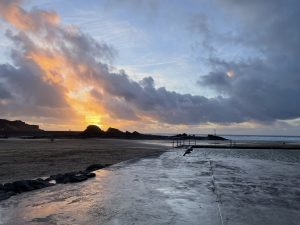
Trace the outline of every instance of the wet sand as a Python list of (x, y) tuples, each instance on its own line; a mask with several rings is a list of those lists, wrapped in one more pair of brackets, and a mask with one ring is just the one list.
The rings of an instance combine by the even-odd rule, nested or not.
[(98, 163), (103, 164), (114, 164), (129, 159), (142, 157), (153, 154), (162, 152), (170, 148), (168, 142), (164, 141), (148, 141), (131, 140), (109, 139), (58, 139), (53, 142), (46, 139), (35, 140), (13, 139), (0, 140), (0, 183), (5, 183), (25, 179), (32, 179), (40, 177), (45, 177), (54, 174), (83, 170), (89, 165)]

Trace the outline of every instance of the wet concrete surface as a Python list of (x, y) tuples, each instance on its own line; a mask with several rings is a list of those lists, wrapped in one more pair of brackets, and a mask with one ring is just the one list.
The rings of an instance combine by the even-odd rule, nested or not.
[(45, 189), (22, 194), (13, 197), (0, 203), (0, 224), (110, 224), (173, 224), (183, 224), (212, 225), (216, 224), (253, 225), (300, 225), (300, 160), (300, 151), (292, 150), (259, 150), (195, 149), (189, 154), (183, 157), (184, 149), (176, 149), (157, 156), (120, 163), (106, 169), (97, 171), (97, 178), (77, 184), (58, 185)]

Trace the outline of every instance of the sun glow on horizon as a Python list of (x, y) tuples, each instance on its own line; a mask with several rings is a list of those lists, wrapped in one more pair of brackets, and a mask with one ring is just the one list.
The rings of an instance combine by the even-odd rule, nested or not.
[(88, 115), (86, 116), (85, 117), (85, 121), (87, 125), (96, 125), (100, 127), (104, 126), (101, 124), (101, 116), (97, 115)]

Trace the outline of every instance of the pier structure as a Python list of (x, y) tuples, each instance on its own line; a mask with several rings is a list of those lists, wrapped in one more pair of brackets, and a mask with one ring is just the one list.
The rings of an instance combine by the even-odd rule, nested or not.
[(298, 142), (273, 141), (244, 141), (242, 140), (238, 141), (225, 139), (223, 140), (214, 140), (203, 137), (192, 135), (180, 137), (172, 137), (172, 148), (198, 148), (229, 149), (289, 149), (300, 150), (300, 143)]

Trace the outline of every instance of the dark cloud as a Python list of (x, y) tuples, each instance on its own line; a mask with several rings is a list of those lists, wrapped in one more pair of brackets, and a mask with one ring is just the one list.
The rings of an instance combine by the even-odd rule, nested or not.
[(60, 107), (66, 104), (62, 97), (63, 91), (60, 86), (47, 83), (43, 81), (38, 68), (34, 68), (34, 65), (30, 65), (29, 69), (26, 64), (20, 67), (21, 68), (16, 68), (10, 65), (0, 65), (0, 76), (4, 79), (6, 84), (11, 92), (18, 96), (19, 101), (21, 101), (29, 105), (35, 105), (51, 107)]
[[(296, 101), (298, 101), (297, 96), (300, 96), (299, 83), (299, 75), (291, 73), (288, 69), (286, 74), (281, 71), (274, 70), (273, 65), (265, 65), (260, 62), (254, 62), (252, 61), (248, 63), (237, 63), (229, 62), (225, 65), (230, 68), (235, 68), (235, 73), (233, 77), (228, 77), (227, 74), (228, 69), (224, 68), (223, 72), (212, 72), (209, 74), (202, 77), (199, 82), (202, 85), (213, 88), (217, 92), (224, 94), (234, 101), (238, 103), (236, 106), (245, 117), (251, 119), (261, 121), (274, 121), (278, 119), (291, 119), (299, 117), (300, 113), (300, 108)], [(215, 65), (218, 62), (214, 61)]]
[[(213, 88), (216, 92), (237, 103), (235, 107), (241, 112), (245, 120), (270, 121), (292, 119), (300, 117), (300, 106), (297, 102), (300, 95), (300, 65), (297, 61), (300, 50), (299, 46), (300, 40), (300, 2), (291, 0), (285, 1), (278, 0), (274, 1), (243, 1), (227, 0), (225, 1), (219, 1), (221, 5), (228, 14), (239, 20), (240, 31), (236, 39), (231, 40), (243, 45), (245, 48), (250, 47), (256, 50), (258, 56), (247, 59), (236, 59), (236, 61), (230, 61), (215, 56), (209, 60), (212, 71), (206, 75), (201, 76), (198, 82), (202, 87)], [(227, 76), (229, 71), (233, 71), (234, 75), (231, 77)]]
[(162, 87), (160, 88), (155, 88), (153, 78), (149, 77), (145, 78), (140, 82), (136, 82), (129, 79), (128, 75), (123, 72), (119, 73), (120, 74), (107, 72), (104, 77), (102, 72), (101, 80), (105, 93), (122, 100), (121, 104), (125, 103), (130, 107), (131, 112), (152, 118), (157, 121), (175, 124), (196, 124), (206, 122), (241, 122), (242, 118), (232, 102), (220, 97), (220, 98), (211, 99), (201, 96), (195, 96), (188, 94), (184, 95), (169, 91)]
[(273, 55), (282, 58), (290, 56), (290, 53), (295, 54), (299, 53), (300, 48), (299, 43), (300, 2), (296, 0), (271, 0), (261, 1), (257, 0), (253, 1), (246, 1), (224, 0), (219, 3), (224, 6), (225, 11), (232, 16), (233, 15), (239, 20), (242, 26), (241, 27), (239, 40), (245, 44), (251, 45), (270, 57)]
[(202, 79), (196, 82), (201, 86), (208, 86), (213, 88), (222, 94), (226, 94), (230, 88), (231, 84), (230, 79), (227, 75), (225, 71), (223, 71), (218, 72), (211, 72), (207, 75), (202, 76), (201, 78)]
[(4, 84), (0, 83), (0, 100), (3, 99), (10, 99), (12, 97), (10, 93), (4, 86)]

